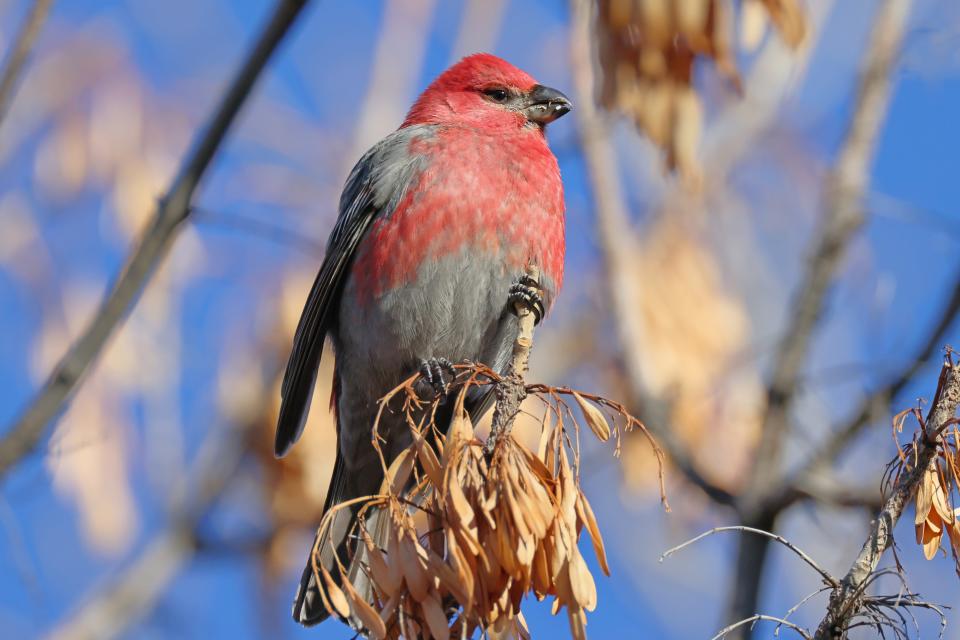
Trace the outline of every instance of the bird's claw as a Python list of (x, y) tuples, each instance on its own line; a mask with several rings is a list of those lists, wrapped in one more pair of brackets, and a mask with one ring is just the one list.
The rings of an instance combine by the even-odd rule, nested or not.
[(456, 371), (452, 362), (446, 358), (441, 357), (437, 358), (435, 357), (425, 360), (421, 360), (419, 371), (421, 375), (421, 380), (428, 384), (436, 396), (442, 396), (446, 394), (449, 384), (453, 381), (456, 376)]
[(516, 304), (522, 304), (528, 307), (533, 313), (535, 317), (535, 324), (539, 324), (543, 317), (545, 312), (545, 308), (538, 282), (526, 275), (522, 275), (511, 286), (509, 292), (509, 297), (510, 309), (516, 314)]

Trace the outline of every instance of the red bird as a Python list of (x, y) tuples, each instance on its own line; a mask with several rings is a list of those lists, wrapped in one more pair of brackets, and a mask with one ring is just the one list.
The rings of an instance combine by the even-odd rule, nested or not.
[[(469, 56), (442, 73), (417, 99), (400, 128), (369, 149), (350, 173), (340, 200), (339, 217), (328, 242), (325, 258), (305, 305), (284, 377), (275, 451), (281, 457), (299, 437), (305, 424), (325, 337), (331, 337), (335, 351), (334, 402), (337, 416), (338, 452), (324, 511), (353, 498), (376, 493), (383, 478), (380, 463), (371, 445), (371, 429), (379, 398), (418, 369), (441, 395), (453, 376), (452, 363), (467, 360), (486, 363), (496, 370), (505, 370), (518, 326), (511, 309), (518, 298), (532, 302), (539, 318), (549, 309), (562, 283), (565, 244), (563, 189), (557, 160), (546, 143), (545, 125), (571, 110), (570, 101), (559, 91), (540, 85), (528, 74), (491, 54)], [(336, 578), (334, 549), (344, 559), (357, 509), (339, 511), (326, 539), (320, 541), (320, 562)], [(294, 603), (294, 619), (307, 626), (327, 618), (309, 560)], [(410, 442), (408, 427), (399, 416), (385, 416), (380, 425), (389, 461)], [(524, 277), (525, 268), (530, 261), (540, 266), (542, 297)], [(491, 395), (478, 395), (466, 401), (474, 417), (490, 406)], [(355, 560), (351, 573), (360, 594), (371, 595)]]

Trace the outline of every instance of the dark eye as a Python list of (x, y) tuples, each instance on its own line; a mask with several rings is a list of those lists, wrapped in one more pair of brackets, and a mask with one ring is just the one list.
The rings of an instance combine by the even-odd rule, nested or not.
[(506, 90), (502, 88), (490, 88), (483, 91), (487, 97), (493, 101), (498, 103), (502, 103), (506, 101), (508, 97), (508, 94)]

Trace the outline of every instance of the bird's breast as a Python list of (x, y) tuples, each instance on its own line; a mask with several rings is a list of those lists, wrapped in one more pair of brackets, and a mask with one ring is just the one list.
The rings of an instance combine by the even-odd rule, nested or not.
[(410, 152), (425, 155), (422, 168), (411, 182), (395, 210), (381, 214), (361, 244), (350, 274), (359, 297), (370, 302), (397, 288), (423, 280), (423, 274), (441, 263), (462, 269), (498, 273), (511, 277), (521, 272), (531, 260), (540, 266), (549, 282), (547, 297), (552, 298), (562, 283), (564, 248), (564, 210), (562, 185), (557, 162), (539, 131), (521, 131), (512, 136), (493, 135), (461, 129), (446, 129), (431, 137), (412, 141)]

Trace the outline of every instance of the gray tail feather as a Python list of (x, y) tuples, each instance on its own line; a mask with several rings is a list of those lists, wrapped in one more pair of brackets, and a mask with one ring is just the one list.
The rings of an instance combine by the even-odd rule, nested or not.
[[(358, 535), (355, 526), (361, 504), (339, 510), (334, 516), (332, 523), (310, 550), (319, 549), (318, 564), (326, 569), (335, 583), (340, 586), (341, 580), (337, 559), (347, 568), (350, 581), (360, 596), (369, 602), (373, 601), (373, 587), (362, 567), (368, 564), (366, 546), (357, 540)], [(304, 570), (294, 603), (293, 612), (294, 620), (306, 626), (313, 626), (325, 620), (331, 615), (324, 605), (324, 598), (329, 602), (323, 579), (318, 583), (310, 557)], [(371, 476), (367, 469), (360, 472), (347, 470), (338, 451), (333, 474), (323, 513), (340, 503), (372, 492), (350, 481), (360, 476)], [(386, 546), (386, 520), (381, 518), (381, 512), (368, 512), (365, 518), (367, 529), (376, 545), (382, 548)], [(345, 622), (359, 631), (362, 626), (360, 620), (352, 616)], [(378, 460), (373, 474), (379, 474), (381, 468)]]

